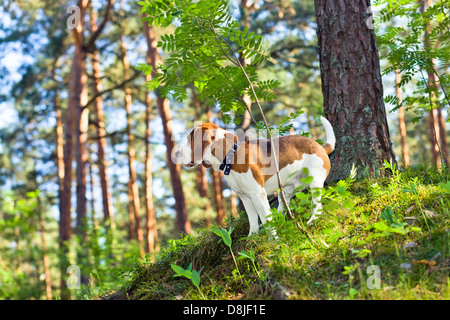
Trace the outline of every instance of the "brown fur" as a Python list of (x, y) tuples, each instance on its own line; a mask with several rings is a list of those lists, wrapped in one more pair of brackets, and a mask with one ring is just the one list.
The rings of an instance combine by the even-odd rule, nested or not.
[[(265, 139), (258, 140), (247, 140), (241, 144), (234, 156), (234, 161), (232, 166), (232, 170), (239, 173), (247, 172), (250, 169), (255, 180), (263, 187), (266, 181), (276, 173), (274, 169), (268, 173), (264, 174), (261, 169), (269, 167), (273, 160), (272, 151), (272, 147), (269, 140)], [(332, 150), (331, 146), (327, 144), (323, 147), (313, 140), (306, 137), (294, 135), (280, 137), (274, 138), (274, 143), (279, 145), (279, 156), (278, 161), (280, 170), (295, 161), (303, 158), (303, 154), (315, 154), (324, 161), (324, 167), (328, 175), (330, 168), (330, 161), (328, 155)], [(235, 142), (238, 140), (236, 135), (232, 133), (227, 133), (222, 141), (215, 141), (215, 130), (219, 128), (214, 124), (207, 123), (194, 128), (188, 138), (189, 144), (202, 136), (202, 151), (192, 149), (192, 162), (199, 159), (194, 159), (194, 154), (203, 156), (203, 152), (208, 145), (213, 143), (212, 150), (212, 154), (222, 161)], [(211, 166), (203, 161), (204, 166), (209, 167)]]

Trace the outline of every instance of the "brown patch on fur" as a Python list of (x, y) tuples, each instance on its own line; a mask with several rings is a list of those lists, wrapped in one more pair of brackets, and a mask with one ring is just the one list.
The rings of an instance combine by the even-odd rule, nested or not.
[(327, 154), (328, 155), (332, 153), (333, 151), (333, 150), (332, 146), (328, 143), (326, 143), (323, 147)]
[[(203, 158), (203, 153), (205, 149), (215, 138), (215, 132), (218, 128), (218, 126), (212, 123), (208, 123), (199, 125), (194, 128), (187, 137), (188, 144), (191, 148), (191, 162), (193, 163)], [(209, 168), (212, 166), (204, 161), (201, 162), (205, 167)], [(197, 142), (201, 140), (201, 143)]]
[[(266, 181), (277, 173), (273, 164), (272, 146), (269, 139), (260, 139), (243, 142), (236, 153), (232, 170), (239, 173), (247, 172), (250, 169), (257, 183), (264, 187)], [(315, 154), (321, 158), (324, 162), (324, 167), (328, 175), (331, 166), (328, 156), (322, 146), (310, 138), (294, 135), (280, 137), (274, 138), (274, 145), (278, 144), (278, 161), (280, 170), (295, 161), (303, 159), (303, 154)], [(262, 173), (262, 168), (266, 168), (266, 172)], [(229, 151), (229, 147), (225, 153)]]
[[(250, 169), (255, 180), (259, 184), (264, 187), (266, 181), (277, 173), (273, 164), (273, 148), (269, 139), (247, 140), (241, 143), (237, 151), (234, 155), (234, 161), (232, 166), (232, 170), (238, 173), (245, 173)], [(313, 140), (306, 137), (295, 135), (288, 135), (274, 138), (274, 144), (279, 146), (278, 161), (280, 170), (295, 161), (303, 159), (303, 154), (314, 154), (321, 158), (324, 162), (323, 166), (328, 174), (331, 167), (328, 155), (332, 150), (331, 145), (327, 144), (323, 147)], [(222, 162), (228, 152), (238, 140), (237, 136), (232, 133), (226, 133), (225, 138), (220, 141), (216, 141), (215, 132), (220, 127), (211, 123), (206, 123), (198, 126), (194, 128), (188, 137), (188, 142), (191, 146), (192, 152), (192, 161), (199, 160), (193, 158), (200, 155), (203, 159), (203, 153), (205, 149), (209, 144), (213, 143), (211, 151), (214, 156)], [(204, 161), (202, 163), (206, 168), (212, 166)], [(202, 140), (201, 144), (194, 142), (198, 139)]]

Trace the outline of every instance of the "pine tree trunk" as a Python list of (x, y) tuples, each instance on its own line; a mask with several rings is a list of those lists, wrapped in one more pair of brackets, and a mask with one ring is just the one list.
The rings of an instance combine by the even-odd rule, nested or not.
[[(146, 218), (147, 222), (146, 229), (146, 235), (147, 233), (146, 242), (147, 252), (151, 255), (155, 250), (158, 239), (155, 214), (153, 198), (152, 183), (153, 179), (152, 174), (152, 162), (150, 141), (151, 131), (150, 125), (151, 117), (151, 107), (149, 94), (147, 93), (145, 97), (145, 105), (146, 109), (145, 114), (145, 122), (146, 126), (145, 137), (145, 182), (144, 186), (145, 190)], [(145, 37), (148, 44), (155, 41), (153, 33), (150, 32), (148, 24), (144, 21), (143, 28)], [(149, 50), (147, 50), (146, 59), (147, 64), (151, 64), (152, 60)], [(146, 81), (151, 81), (151, 75), (146, 76)]]
[(37, 197), (37, 202), (38, 206), (37, 207), (39, 218), (39, 222), (41, 242), (42, 251), (43, 259), (43, 263), (45, 279), (45, 289), (47, 300), (52, 300), (51, 276), (50, 269), (50, 264), (48, 254), (46, 241), (46, 237), (45, 222), (42, 213), (43, 212), (41, 203), (40, 198), (40, 194)]
[[(176, 228), (185, 234), (191, 234), (191, 225), (188, 217), (183, 189), (180, 174), (181, 169), (180, 165), (172, 161), (172, 152), (175, 147), (175, 143), (172, 139), (172, 121), (170, 105), (168, 100), (164, 98), (157, 92), (157, 103), (158, 109), (162, 122), (165, 140), (167, 157), (167, 164), (169, 169), (174, 198), (175, 198), (176, 222)], [(157, 43), (153, 34), (153, 28), (149, 26), (148, 31), (151, 37), (147, 37), (148, 53), (153, 70), (156, 70), (156, 66), (160, 63), (160, 58), (156, 48)]]
[[(240, 25), (242, 31), (245, 28), (250, 28), (250, 7), (249, 0), (241, 0), (240, 10), (241, 16)], [(243, 94), (242, 98), (248, 109), (244, 112), (240, 126), (241, 129), (245, 131), (250, 127), (251, 121), (251, 116), (249, 110), (251, 111), (251, 97), (247, 94)], [(240, 57), (241, 64), (245, 67), (250, 63), (250, 59)]]
[(402, 105), (402, 90), (399, 85), (401, 81), (401, 75), (399, 71), (400, 70), (396, 70), (396, 93), (398, 100), (399, 109), (398, 110), (399, 131), (401, 142), (402, 154), (402, 158), (403, 166), (406, 167), (410, 166), (409, 157), (408, 146), (406, 140), (406, 128), (404, 116), (404, 108)]
[[(137, 182), (137, 178), (135, 160), (134, 137), (132, 130), (131, 107), (132, 100), (130, 88), (126, 85), (124, 86), (125, 100), (125, 106), (127, 122), (128, 150), (129, 183), (129, 190), (131, 193), (131, 197), (134, 215), (135, 227), (135, 231), (139, 245), (141, 258), (145, 255), (144, 243), (144, 238), (140, 223), (140, 203), (139, 192)], [(122, 37), (121, 41), (122, 59), (124, 70), (124, 79), (129, 79), (129, 63), (127, 55), (127, 51), (124, 38)]]
[[(203, 208), (204, 212), (209, 212), (211, 208), (211, 204), (209, 198), (208, 192), (209, 186), (207, 179), (206, 172), (207, 174), (207, 170), (204, 166), (200, 166), (195, 168), (196, 172), (196, 184), (199, 196), (205, 200), (205, 204)], [(194, 121), (202, 121), (206, 118), (207, 123), (209, 120), (210, 113), (209, 107), (203, 108), (202, 104), (196, 95), (195, 88), (191, 88), (192, 92), (192, 101), (194, 108)], [(210, 216), (208, 215), (205, 220), (206, 225), (210, 225), (212, 222)], [(206, 115), (206, 117), (201, 116)]]
[(69, 265), (68, 257), (69, 243), (72, 234), (71, 219), (71, 190), (73, 177), (72, 168), (72, 162), (74, 158), (74, 139), (78, 137), (81, 103), (85, 78), (84, 64), (85, 54), (83, 48), (83, 28), (86, 9), (88, 2), (87, 0), (81, 0), (77, 2), (80, 9), (80, 22), (77, 27), (72, 30), (74, 41), (74, 52), (69, 81), (69, 93), (68, 108), (66, 113), (65, 126), (64, 166), (63, 192), (60, 198), (60, 222), (59, 220), (60, 237), (59, 241), (61, 250), (60, 260), (61, 276), (61, 296), (64, 300), (70, 298), (70, 294), (67, 290), (67, 286), (66, 282), (67, 276), (66, 272)]
[(440, 144), (444, 161), (445, 161), (447, 168), (450, 166), (450, 158), (447, 140), (445, 120), (443, 115), (442, 112), (442, 108), (438, 107), (437, 110), (438, 125), (439, 125)]
[[(97, 137), (98, 135), (97, 148), (98, 164), (102, 197), (104, 222), (106, 222), (105, 226), (107, 230), (110, 228), (114, 229), (115, 225), (113, 208), (109, 188), (109, 180), (107, 172), (107, 165), (105, 153), (106, 145), (105, 133), (106, 135), (103, 111), (103, 102), (100, 96), (95, 99), (93, 104), (94, 112), (97, 119)], [(97, 95), (102, 90), (100, 80), (100, 71), (99, 54), (97, 49), (95, 49), (92, 54), (92, 65), (93, 87), (93, 96)], [(90, 23), (91, 33), (97, 32), (96, 17), (94, 10), (91, 10)]]
[[(437, 168), (441, 168), (441, 163), (444, 162), (448, 165), (447, 153), (445, 156), (442, 147), (442, 142), (445, 141), (445, 148), (446, 144), (445, 130), (441, 130), (439, 115), (440, 111), (438, 106), (436, 106), (437, 93), (439, 92), (439, 84), (436, 76), (434, 72), (430, 70), (427, 71), (428, 79), (428, 87), (430, 90), (430, 105), (431, 109), (428, 116), (429, 136), (430, 146), (434, 164)], [(424, 42), (425, 50), (431, 50), (430, 38), (431, 26), (429, 24), (425, 26)], [(432, 0), (421, 0), (420, 12), (423, 14), (426, 8), (428, 9), (432, 4)], [(433, 57), (430, 62), (433, 69), (435, 69), (435, 60)], [(441, 137), (441, 133), (444, 133), (443, 137)]]
[(216, 216), (216, 224), (219, 226), (224, 226), (225, 210), (224, 206), (223, 205), (223, 196), (221, 188), (221, 177), (220, 173), (213, 170), (211, 170), (212, 177), (213, 181), (212, 186), (213, 184), (213, 193), (214, 203), (217, 215)]
[(172, 153), (175, 147), (175, 143), (172, 139), (172, 122), (170, 105), (168, 100), (158, 95), (157, 99), (157, 103), (163, 126), (167, 156), (167, 163), (169, 168), (173, 193), (175, 199), (176, 221), (176, 226), (179, 231), (185, 234), (191, 234), (191, 225), (188, 217), (183, 189), (180, 174), (181, 169), (180, 165), (172, 161)]
[(384, 176), (385, 172), (379, 170), (385, 160), (395, 163), (395, 158), (391, 143), (383, 97), (383, 91), (376, 40), (374, 31), (368, 28), (367, 22), (369, 18), (368, 10), (370, 5), (370, 0), (350, 0), (345, 2), (334, 0), (315, 0), (322, 86), (325, 113), (332, 125), (336, 136), (336, 148), (331, 157), (331, 169), (328, 180), (334, 180), (345, 179), (349, 175), (352, 165), (355, 164), (359, 177), (367, 175), (371, 177)]

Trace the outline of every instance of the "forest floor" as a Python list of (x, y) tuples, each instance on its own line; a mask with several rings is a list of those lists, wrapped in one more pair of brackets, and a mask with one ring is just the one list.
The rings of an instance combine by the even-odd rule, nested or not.
[[(244, 213), (237, 219), (228, 220), (225, 230), (233, 229), (231, 236), (232, 256), (226, 240), (221, 240), (212, 227), (199, 230), (196, 236), (189, 236), (170, 242), (169, 246), (159, 253), (153, 262), (148, 259), (141, 261), (125, 274), (123, 282), (115, 292), (102, 295), (101, 299), (372, 299), (450, 299), (449, 221), (450, 215), (450, 173), (448, 169), (441, 173), (429, 168), (411, 168), (401, 172), (392, 167), (394, 174), (389, 178), (354, 180), (350, 178), (335, 185), (322, 189), (324, 212), (310, 227), (305, 225), (311, 211), (311, 194), (299, 193), (292, 203), (293, 210), (307, 232), (298, 230), (292, 221), (285, 221), (283, 216), (275, 213), (273, 221), (257, 234), (247, 238), (248, 222)], [(186, 276), (173, 277), (177, 274), (171, 266), (176, 264), (180, 276), (184, 271)], [(269, 228), (276, 229), (277, 237), (270, 236)], [(193, 270), (200, 271), (200, 277), (196, 277)]]

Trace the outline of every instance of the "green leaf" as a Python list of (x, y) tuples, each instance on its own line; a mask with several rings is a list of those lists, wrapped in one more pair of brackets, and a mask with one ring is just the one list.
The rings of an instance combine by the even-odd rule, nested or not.
[(174, 276), (174, 277), (183, 276), (189, 279), (191, 278), (190, 274), (192, 273), (188, 270), (186, 270), (183, 268), (174, 264), (171, 264), (172, 269), (177, 273)]
[(309, 177), (304, 177), (300, 179), (302, 183), (307, 184), (308, 184), (312, 183), (313, 179), (313, 177), (311, 176), (307, 176)]
[(200, 273), (198, 271), (194, 270), (191, 273), (191, 280), (193, 284), (197, 287), (199, 287), (200, 283)]

